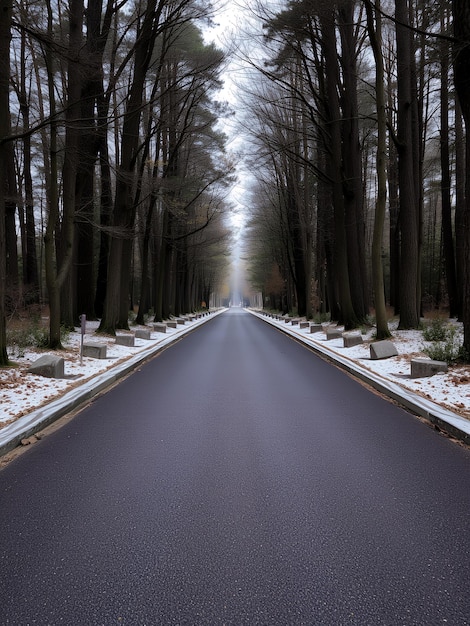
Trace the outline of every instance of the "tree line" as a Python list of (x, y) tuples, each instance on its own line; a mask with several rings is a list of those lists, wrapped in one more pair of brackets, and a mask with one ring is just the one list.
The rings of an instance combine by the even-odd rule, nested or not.
[[(60, 347), (60, 328), (76, 325), (80, 314), (99, 319), (102, 333), (128, 327), (129, 309), (136, 309), (138, 323), (151, 313), (157, 321), (206, 304), (226, 272), (231, 233), (224, 218), (227, 194), (235, 169), (224, 151), (225, 136), (217, 129), (217, 120), (228, 112), (216, 99), (227, 55), (203, 39), (201, 27), (211, 19), (211, 6), (203, 0), (70, 0), (65, 4), (55, 0), (0, 0), (0, 364), (6, 364), (6, 321), (17, 309), (47, 301), (50, 312), (50, 348)], [(248, 159), (256, 181), (249, 204), (248, 252), (251, 282), (262, 291), (264, 304), (310, 317), (321, 312), (351, 328), (363, 323), (373, 306), (379, 339), (388, 336), (387, 306), (399, 314), (401, 328), (416, 328), (425, 307), (443, 307), (464, 322), (464, 351), (470, 355), (470, 191), (470, 5), (464, 0), (293, 0), (281, 5), (260, 2), (249, 6), (261, 31), (247, 36), (250, 48), (242, 59), (251, 68), (244, 86), (245, 136), (250, 138)]]
[(77, 326), (80, 314), (100, 321), (100, 332), (112, 333), (128, 326), (129, 310), (136, 309), (138, 323), (151, 313), (156, 321), (207, 305), (226, 272), (230, 233), (225, 219), (227, 190), (235, 170), (225, 152), (225, 136), (216, 128), (219, 117), (226, 113), (226, 106), (216, 100), (226, 55), (214, 45), (204, 42), (202, 27), (211, 21), (210, 4), (202, 0), (69, 0), (66, 4), (57, 0), (0, 0), (0, 364), (7, 365), (6, 320), (17, 310), (47, 302), (50, 311), (49, 346), (53, 349), (61, 346), (61, 327)]
[(364, 322), (372, 306), (375, 311), (378, 339), (389, 336), (387, 306), (397, 312), (401, 329), (417, 328), (424, 308), (443, 308), (464, 322), (464, 353), (470, 356), (470, 168), (468, 164), (470, 141), (470, 4), (465, 0), (291, 0), (284, 5), (259, 3), (252, 11), (264, 29), (257, 41), (257, 55), (246, 55), (251, 80), (246, 81), (244, 105), (250, 119), (245, 128), (251, 137), (255, 178), (247, 253), (252, 280), (262, 292), (266, 306), (311, 317), (321, 311), (351, 329)]

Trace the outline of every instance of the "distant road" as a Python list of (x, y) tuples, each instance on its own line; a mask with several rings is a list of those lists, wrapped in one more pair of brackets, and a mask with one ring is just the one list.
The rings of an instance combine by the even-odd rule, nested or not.
[(0, 625), (133, 626), (175, 625), (240, 626), (274, 625), (365, 626), (462, 626), (470, 624), (470, 451), (450, 441), (262, 321), (240, 309), (230, 309), (183, 338), (0, 472)]

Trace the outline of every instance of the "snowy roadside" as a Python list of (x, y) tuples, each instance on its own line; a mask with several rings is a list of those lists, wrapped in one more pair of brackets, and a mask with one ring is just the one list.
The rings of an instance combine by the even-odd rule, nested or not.
[[(22, 440), (59, 416), (67, 414), (134, 369), (143, 361), (176, 341), (185, 334), (224, 311), (220, 309), (209, 316), (180, 325), (175, 329), (168, 327), (165, 334), (152, 331), (150, 340), (135, 339), (135, 348), (117, 345), (114, 338), (94, 335), (99, 323), (87, 322), (85, 340), (107, 343), (107, 359), (97, 359), (86, 357), (80, 363), (80, 330), (70, 333), (64, 350), (60, 355), (65, 359), (65, 379), (46, 378), (27, 373), (27, 369), (43, 352), (26, 352), (19, 357), (11, 355), (17, 366), (0, 370), (0, 454), (10, 449)], [(450, 368), (448, 372), (427, 378), (410, 379), (410, 358), (423, 355), (424, 340), (420, 331), (393, 331), (393, 342), (399, 353), (397, 357), (381, 360), (371, 360), (369, 347), (373, 332), (363, 335), (364, 343), (350, 348), (344, 348), (342, 339), (326, 340), (325, 333), (313, 333), (265, 316), (251, 309), (250, 312), (327, 356), (355, 375), (369, 382), (420, 415), (449, 424), (462, 433), (467, 433), (470, 441), (470, 367), (457, 366)]]
[[(309, 329), (301, 329), (282, 320), (277, 320), (258, 311), (251, 310), (250, 312), (309, 346), (339, 364), (344, 368), (394, 399), (418, 415), (425, 418), (444, 430), (470, 443), (470, 367), (461, 365), (449, 367), (448, 372), (424, 378), (410, 378), (411, 358), (427, 357), (422, 349), (427, 345), (420, 330), (399, 331), (391, 325), (392, 336), (391, 340), (397, 349), (398, 356), (374, 361), (370, 356), (370, 344), (373, 340), (374, 328), (362, 335), (363, 343), (349, 348), (344, 347), (343, 338), (326, 340), (326, 334), (322, 332), (310, 333)], [(456, 324), (459, 332), (463, 332), (461, 325)]]
[[(167, 327), (166, 332), (151, 332), (151, 340), (135, 339), (134, 347), (117, 345), (114, 337), (99, 335), (95, 333), (99, 323), (87, 321), (84, 342), (98, 342), (107, 346), (107, 355), (105, 359), (86, 357), (80, 358), (81, 333), (79, 328), (69, 334), (63, 350), (53, 353), (57, 356), (63, 357), (65, 362), (65, 377), (60, 379), (48, 378), (28, 373), (28, 367), (47, 351), (25, 351), (21, 356), (10, 355), (16, 366), (0, 370), (0, 455), (8, 451), (42, 427), (80, 406), (130, 372), (143, 362), (200, 325), (206, 323), (225, 310), (221, 309), (199, 319), (178, 324), (176, 328)], [(134, 326), (133, 330), (150, 327)]]

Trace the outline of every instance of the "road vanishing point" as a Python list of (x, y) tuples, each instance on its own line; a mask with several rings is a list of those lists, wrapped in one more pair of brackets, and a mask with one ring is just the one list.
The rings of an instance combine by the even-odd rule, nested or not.
[(326, 626), (461, 626), (470, 625), (470, 452), (298, 343), (244, 310), (235, 308), (213, 318), (146, 363), (0, 471), (0, 626), (152, 626), (156, 625), (263, 626), (313, 625)]

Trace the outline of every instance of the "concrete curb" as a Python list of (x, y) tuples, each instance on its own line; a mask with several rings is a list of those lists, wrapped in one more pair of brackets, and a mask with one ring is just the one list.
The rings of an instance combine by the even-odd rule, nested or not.
[(424, 398), (388, 380), (381, 377), (366, 369), (361, 367), (354, 361), (337, 354), (326, 346), (320, 345), (310, 336), (283, 325), (277, 324), (275, 320), (255, 311), (246, 309), (250, 313), (287, 335), (295, 339), (320, 356), (337, 365), (346, 371), (369, 385), (381, 393), (387, 396), (409, 411), (424, 419), (436, 428), (470, 446), (470, 421), (444, 408), (438, 404)]
[(35, 433), (56, 421), (65, 415), (82, 407), (95, 397), (107, 390), (119, 380), (133, 372), (136, 368), (166, 349), (203, 324), (206, 323), (225, 311), (224, 309), (213, 312), (209, 315), (194, 321), (189, 325), (178, 327), (178, 331), (168, 336), (162, 336), (158, 343), (151, 346), (130, 357), (116, 366), (85, 382), (81, 385), (67, 392), (61, 397), (38, 409), (33, 411), (11, 423), (0, 430), (0, 457), (18, 446), (21, 440), (29, 437)]

